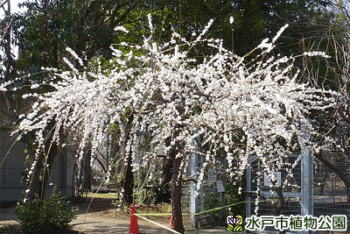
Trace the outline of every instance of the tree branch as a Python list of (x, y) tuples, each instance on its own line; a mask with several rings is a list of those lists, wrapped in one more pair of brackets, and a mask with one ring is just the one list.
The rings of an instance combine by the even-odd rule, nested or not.
[(135, 0), (133, 4), (125, 11), (123, 15), (118, 18), (117, 20), (112, 20), (115, 18), (118, 11), (117, 9), (112, 13), (111, 17), (111, 21), (109, 26), (112, 27), (116, 27), (120, 22), (124, 21), (126, 17), (131, 11), (132, 10), (137, 6), (140, 1), (141, 0)]

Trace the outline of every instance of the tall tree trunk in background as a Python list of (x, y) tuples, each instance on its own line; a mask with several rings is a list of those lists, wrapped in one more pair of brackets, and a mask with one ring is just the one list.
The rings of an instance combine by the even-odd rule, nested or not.
[(84, 159), (83, 176), (84, 176), (82, 186), (83, 191), (91, 191), (92, 172), (91, 165), (91, 147), (89, 147), (89, 148), (85, 153)]
[(79, 166), (78, 171), (79, 169), (79, 176), (77, 181), (76, 188), (78, 193), (76, 195), (78, 199), (82, 197), (84, 192), (91, 191), (92, 178), (91, 159), (92, 158), (91, 153), (91, 146), (88, 146), (84, 148), (84, 154)]
[(46, 152), (45, 153), (41, 153), (36, 161), (36, 164), (33, 170), (33, 174), (28, 188), (29, 190), (27, 197), (29, 200), (33, 200), (36, 194), (39, 198), (43, 198), (49, 181), (50, 175), (50, 168), (55, 158), (58, 153), (58, 148), (56, 143), (52, 143), (51, 148), (49, 143), (47, 143), (45, 147), (47, 148)]
[[(6, 44), (4, 53), (8, 60), (4, 61), (5, 68), (4, 77), (3, 77), (5, 81), (8, 81), (10, 77), (11, 73), (13, 76), (15, 68), (15, 62), (16, 64), (14, 57), (12, 53), (12, 46), (11, 48), (12, 43), (11, 34), (12, 29), (11, 23), (12, 25), (12, 20), (11, 20), (5, 29), (4, 35), (1, 42), (5, 41)], [(8, 6), (7, 12), (5, 9), (3, 4), (2, 6), (5, 11), (5, 14), (7, 18), (12, 18), (11, 13), (11, 1), (9, 0), (7, 2), (7, 8)]]

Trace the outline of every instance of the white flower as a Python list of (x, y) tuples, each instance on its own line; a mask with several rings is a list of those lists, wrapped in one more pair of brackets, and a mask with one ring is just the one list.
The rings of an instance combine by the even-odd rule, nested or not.
[(261, 49), (265, 49), (268, 54), (273, 48), (273, 43), (267, 43), (269, 40), (269, 38), (265, 38), (257, 47)]
[(234, 17), (232, 15), (230, 18), (230, 24), (233, 24), (234, 20)]
[(40, 85), (38, 84), (33, 84), (32, 86), (31, 84), (31, 89), (35, 89), (40, 87)]
[(154, 28), (152, 22), (152, 15), (150, 14), (148, 14), (148, 22), (150, 30), (152, 33), (154, 32)]

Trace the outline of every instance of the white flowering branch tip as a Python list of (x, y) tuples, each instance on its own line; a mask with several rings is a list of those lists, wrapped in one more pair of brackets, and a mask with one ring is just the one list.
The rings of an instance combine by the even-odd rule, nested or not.
[(275, 37), (273, 38), (272, 43), (275, 43), (277, 40), (286, 29), (287, 28), (289, 27), (289, 24), (285, 24), (277, 33)]
[[(68, 47), (67, 46), (66, 51), (67, 51), (78, 61), (81, 66), (84, 66), (83, 60), (77, 55), (75, 51)], [(71, 67), (72, 66), (68, 64), (70, 63), (66, 61), (68, 61), (66, 58), (65, 62)]]
[(33, 86), (32, 84), (30, 88), (32, 89), (36, 89), (40, 87), (40, 85), (38, 84), (33, 84)]
[(266, 51), (268, 53), (274, 48), (273, 43), (268, 43), (269, 39), (270, 38), (266, 38), (256, 47)]
[(320, 51), (314, 51), (310, 52), (304, 52), (303, 55), (312, 57), (313, 56), (320, 56), (326, 58), (330, 58), (332, 57), (328, 55), (324, 52)]
[(129, 32), (124, 26), (118, 26), (113, 29), (116, 31), (122, 31), (126, 33), (130, 33)]
[(148, 22), (150, 30), (152, 34), (154, 33), (154, 29), (152, 21), (152, 15), (150, 14), (148, 14)]
[(271, 43), (268, 43), (269, 39), (270, 38), (266, 38), (260, 43), (261, 44), (256, 47), (264, 50), (268, 53), (272, 51), (274, 47), (274, 45), (277, 40), (286, 29), (288, 26), (289, 28), (289, 24), (284, 25), (280, 30), (279, 30), (274, 38), (273, 38)]

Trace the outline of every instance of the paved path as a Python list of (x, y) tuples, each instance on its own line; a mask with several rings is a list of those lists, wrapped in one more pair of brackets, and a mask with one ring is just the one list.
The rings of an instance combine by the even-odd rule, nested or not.
[[(129, 222), (126, 220), (117, 220), (110, 217), (102, 217), (98, 216), (93, 213), (86, 214), (77, 215), (77, 219), (73, 220), (71, 224), (73, 225), (74, 230), (83, 231), (89, 234), (92, 233), (128, 233), (129, 229)], [(145, 220), (138, 218), (138, 224), (140, 233), (145, 233), (150, 234), (154, 233), (161, 234), (169, 234), (173, 233)], [(223, 228), (207, 229), (198, 229), (200, 230), (192, 229), (186, 230), (186, 233), (196, 234), (195, 233), (201, 234), (210, 233), (218, 233), (216, 234), (224, 233), (228, 234), (224, 227)], [(161, 223), (166, 226), (168, 224)]]
[(10, 222), (14, 223), (15, 222), (14, 220), (18, 217), (14, 214), (13, 209), (15, 208), (11, 207), (13, 208), (4, 208), (0, 207), (0, 225), (1, 223)]
[[(97, 213), (88, 213), (86, 214), (78, 214), (76, 218), (70, 223), (75, 230), (83, 232), (87, 234), (106, 233), (114, 234), (119, 233), (129, 233), (129, 221), (127, 220), (116, 219), (108, 216), (104, 217)], [(145, 220), (138, 218), (139, 229), (141, 233), (150, 234), (156, 233), (157, 234), (169, 234), (173, 233), (162, 228)], [(0, 208), (0, 225), (5, 224), (15, 224), (16, 215), (13, 212), (13, 208)], [(200, 234), (213, 233), (217, 234), (226, 233), (228, 232), (223, 228), (207, 229), (190, 229), (186, 230), (186, 233), (193, 234), (197, 233)], [(166, 222), (161, 224), (167, 226)]]

